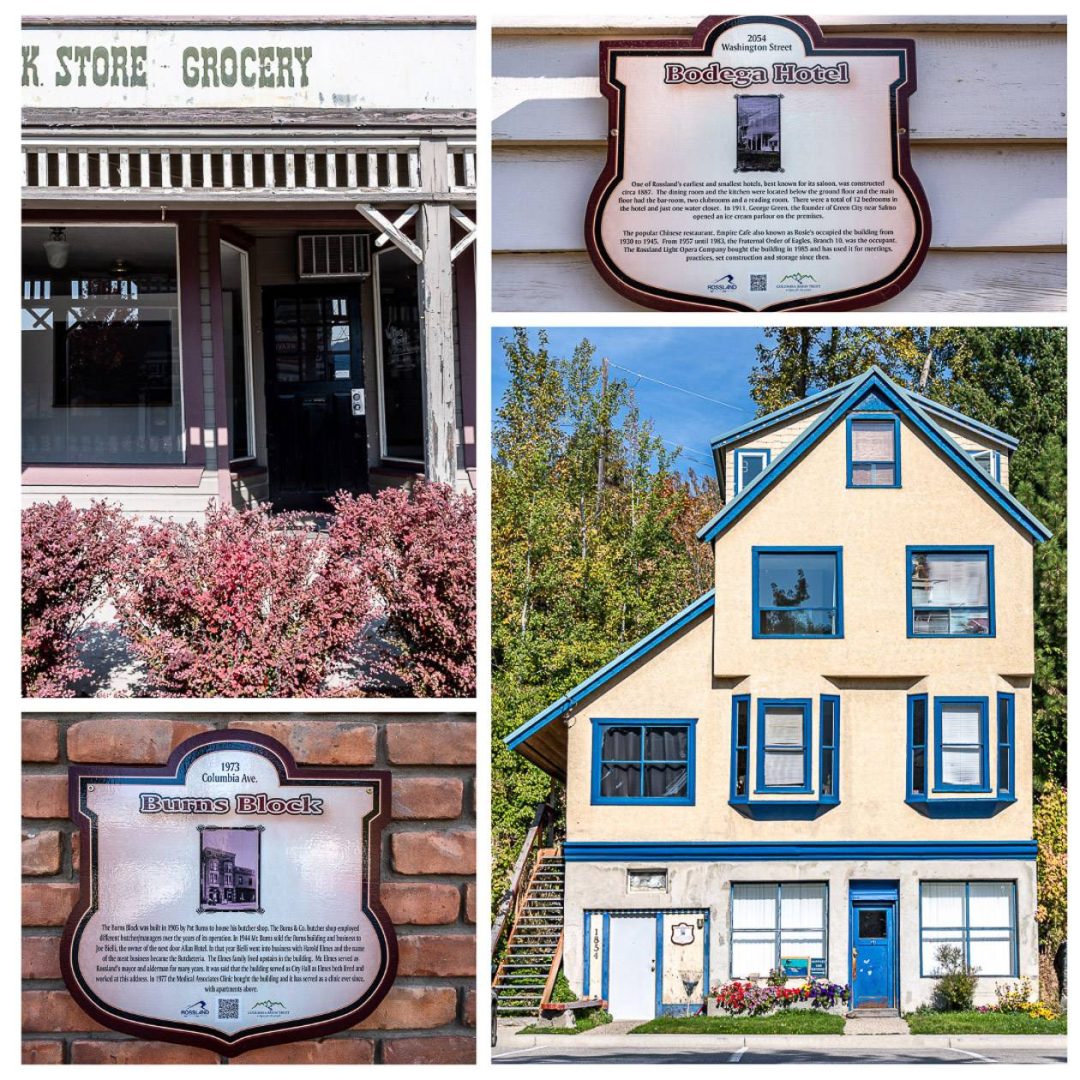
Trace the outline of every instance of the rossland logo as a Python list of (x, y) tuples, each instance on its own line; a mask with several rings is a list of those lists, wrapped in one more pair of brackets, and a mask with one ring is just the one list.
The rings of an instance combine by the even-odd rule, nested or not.
[(185, 1017), (202, 1016), (208, 1016), (210, 1011), (205, 1000), (201, 1000), (191, 1004), (180, 1010), (180, 1014)]
[(717, 279), (706, 287), (711, 292), (727, 292), (736, 291), (738, 287), (732, 274), (727, 274)]

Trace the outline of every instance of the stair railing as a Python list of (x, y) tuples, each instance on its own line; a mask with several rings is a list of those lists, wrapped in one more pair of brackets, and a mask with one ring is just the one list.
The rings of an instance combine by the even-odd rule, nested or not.
[(491, 955), (494, 959), (506, 933), (517, 921), (526, 898), (528, 885), (540, 852), (548, 850), (553, 844), (552, 836), (556, 817), (555, 808), (546, 802), (536, 805), (534, 816), (513, 869), (508, 887), (500, 899), (491, 934)]

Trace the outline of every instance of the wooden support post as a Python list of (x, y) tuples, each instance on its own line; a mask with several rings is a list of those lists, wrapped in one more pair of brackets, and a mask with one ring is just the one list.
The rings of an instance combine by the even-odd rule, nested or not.
[[(423, 255), (418, 274), (419, 304), (421, 315), (421, 360), (424, 409), (425, 475), (431, 481), (454, 484), (457, 470), (456, 394), (454, 361), (452, 248), (450, 206), (446, 203), (425, 203), (419, 212), (418, 239)], [(448, 158), (446, 142), (426, 140), (421, 143), (421, 177), (425, 190), (439, 192), (448, 191)]]

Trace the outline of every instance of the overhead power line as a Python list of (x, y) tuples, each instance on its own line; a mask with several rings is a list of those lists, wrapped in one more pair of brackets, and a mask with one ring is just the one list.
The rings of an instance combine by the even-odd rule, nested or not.
[(745, 408), (702, 394), (696, 391), (667, 382), (645, 374), (616, 363), (609, 361), (611, 366), (640, 378), (702, 399), (742, 413), (748, 412)]

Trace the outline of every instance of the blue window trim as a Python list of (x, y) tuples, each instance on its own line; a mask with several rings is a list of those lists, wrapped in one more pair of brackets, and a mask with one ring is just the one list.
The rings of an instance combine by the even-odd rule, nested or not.
[(951, 879), (920, 880), (919, 895), (919, 936), (920, 978), (934, 977), (933, 973), (925, 970), (924, 961), (923, 890), (925, 885), (952, 884), (963, 884), (965, 888), (964, 905), (964, 927), (940, 927), (924, 928), (929, 930), (959, 932), (962, 936), (965, 965), (970, 963), (970, 887), (972, 883), (1002, 884), (1010, 886), (1010, 911), (1011, 925), (1007, 927), (978, 927), (977, 930), (1008, 930), (1010, 935), (1012, 971), (997, 973), (978, 971), (979, 978), (1018, 978), (1019, 965), (1017, 885), (1015, 880), (1003, 879), (977, 879), (962, 881)]
[(987, 448), (979, 450), (969, 450), (968, 453), (974, 463), (981, 468), (978, 464), (977, 459), (984, 454), (990, 455), (990, 460), (991, 468), (988, 473), (997, 483), (1001, 484), (1001, 455), (999, 451)]
[[(840, 800), (839, 788), (840, 778), (840, 762), (841, 740), (840, 732), (841, 718), (840, 696), (822, 694), (819, 700), (819, 760), (818, 781), (819, 801), (824, 804), (838, 804)], [(831, 783), (832, 794), (825, 794), (825, 780), (826, 774), (825, 753), (827, 749), (832, 751)], [(833, 718), (830, 735), (831, 741), (826, 742), (827, 729), (825, 721), (827, 705), (831, 705)]]
[[(807, 794), (812, 792), (811, 757), (811, 715), (812, 701), (808, 698), (759, 698), (756, 746), (757, 761), (755, 794)], [(765, 786), (765, 759), (766, 753), (765, 730), (765, 715), (768, 708), (775, 706), (793, 708), (801, 708), (803, 715), (803, 742), (802, 749), (804, 778), (802, 786)]]
[[(733, 455), (734, 481), (733, 485), (736, 496), (748, 485), (743, 485), (741, 474), (741, 464), (744, 457), (763, 457), (762, 472), (766, 470), (771, 462), (771, 449), (748, 447), (735, 449)], [(756, 481), (757, 477), (749, 483)]]
[[(596, 805), (640, 805), (689, 806), (695, 804), (696, 719), (680, 718), (652, 718), (648, 719), (632, 718), (593, 718), (591, 804)], [(644, 729), (650, 727), (684, 727), (688, 729), (687, 750), (687, 786), (686, 795), (673, 797), (649, 797), (601, 796), (601, 759), (603, 734), (606, 727), (629, 727), (638, 726), (642, 728), (641, 754), (644, 755)]]
[[(1015, 756), (1016, 750), (1015, 727), (1015, 694), (999, 692), (996, 699), (997, 713), (995, 717), (997, 729), (997, 749), (998, 759), (995, 779), (997, 783), (998, 797), (1015, 798)], [(1000, 760), (1003, 753), (1008, 753), (1007, 785), (1003, 787), (1000, 783)], [(1005, 731), (1003, 740), (1001, 726), (1001, 711), (1005, 708)]]
[[(929, 789), (929, 755), (930, 725), (929, 698), (926, 693), (907, 695), (907, 792), (906, 799), (907, 803), (923, 802), (927, 800)], [(923, 749), (923, 774), (921, 791), (916, 792), (914, 786), (914, 753), (916, 749)], [(923, 734), (921, 743), (915, 743), (914, 716), (916, 703), (921, 703), (924, 710)]]
[[(751, 696), (745, 695), (734, 695), (732, 699), (732, 708), (730, 792), (729, 801), (733, 804), (745, 804), (749, 802), (751, 769), (750, 760)], [(737, 790), (737, 757), (740, 750), (746, 751), (745, 791), (740, 795)], [(740, 707), (745, 708), (746, 722), (746, 743), (740, 745), (738, 735), (738, 720)]]
[[(908, 639), (963, 638), (993, 639), (996, 635), (996, 621), (994, 551), (994, 545), (908, 545), (906, 549), (905, 564), (907, 611), (907, 635)], [(915, 634), (914, 629), (914, 610), (912, 594), (912, 558), (917, 554), (937, 554), (939, 553), (981, 554), (986, 556), (987, 562), (988, 606), (988, 632), (984, 634), (961, 633), (933, 634)], [(951, 610), (942, 607), (942, 611)]]
[[(988, 792), (992, 791), (989, 780), (989, 733), (988, 722), (989, 700), (986, 696), (957, 697), (948, 696), (934, 697), (934, 777), (933, 792)], [(979, 707), (980, 757), (980, 783), (976, 785), (966, 785), (947, 783), (942, 780), (942, 710), (945, 705), (975, 705)]]
[[(746, 972), (738, 975), (734, 972), (733, 960), (735, 927), (734, 922), (734, 893), (738, 886), (769, 886), (773, 888), (775, 909), (773, 935), (774, 933), (774, 967), (779, 967), (781, 956), (781, 938), (782, 934), (781, 917), (782, 891), (785, 885), (816, 885), (824, 887), (824, 924), (822, 928), (824, 958), (820, 960), (822, 967), (814, 968), (814, 960), (811, 960), (811, 970), (819, 972), (812, 977), (828, 979), (829, 957), (829, 939), (830, 885), (828, 881), (747, 881), (733, 881), (729, 890), (728, 921), (729, 932), (728, 957), (728, 979), (745, 978)], [(738, 930), (757, 931), (763, 934), (771, 932), (769, 928), (740, 928)], [(806, 928), (813, 931), (820, 928)]]
[[(847, 470), (846, 485), (849, 489), (895, 489), (901, 487), (901, 437), (899, 416), (891, 412), (873, 411), (856, 411), (848, 415), (846, 419)], [(853, 468), (854, 464), (852, 453), (852, 427), (856, 421), (872, 421), (889, 422), (893, 423), (893, 458), (892, 462), (878, 461), (861, 461), (857, 464), (876, 466), (887, 465), (893, 468), (893, 482), (886, 484), (879, 483), (857, 484), (853, 482)]]
[[(842, 639), (844, 635), (843, 610), (843, 546), (792, 546), (788, 547), (766, 546), (754, 546), (752, 550), (752, 575), (751, 580), (752, 602), (752, 639), (783, 640), (793, 639), (826, 640)], [(784, 634), (764, 633), (760, 632), (760, 612), (758, 584), (759, 556), (764, 555), (781, 555), (786, 554), (833, 554), (835, 558), (835, 632), (831, 634)]]

